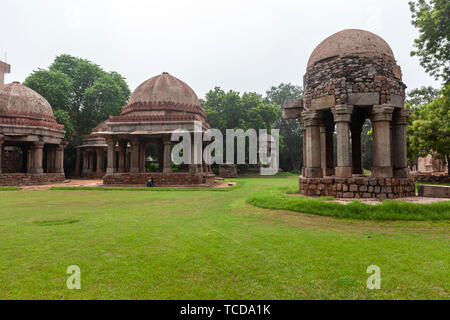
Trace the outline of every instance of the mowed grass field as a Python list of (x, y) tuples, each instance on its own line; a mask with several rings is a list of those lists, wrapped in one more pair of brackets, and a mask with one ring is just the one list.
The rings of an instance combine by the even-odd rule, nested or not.
[[(288, 187), (297, 185), (298, 177), (237, 178), (239, 186), (228, 191), (161, 191), (157, 192), (109, 191), (0, 191), (0, 299), (384, 299), (450, 299), (450, 221), (380, 221), (341, 219), (289, 211), (262, 209), (245, 202), (252, 192), (269, 187)], [(81, 270), (81, 290), (70, 290), (66, 288), (67, 268), (71, 265), (78, 265)], [(366, 289), (367, 267), (374, 264), (381, 268), (381, 290)]]

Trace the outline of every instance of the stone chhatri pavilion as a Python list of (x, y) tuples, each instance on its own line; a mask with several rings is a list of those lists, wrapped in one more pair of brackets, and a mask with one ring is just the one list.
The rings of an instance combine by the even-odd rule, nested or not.
[[(83, 137), (83, 141), (81, 146), (77, 147), (76, 160), (75, 176), (80, 176), (84, 178), (94, 179), (97, 178), (104, 178), (106, 171), (106, 154), (108, 145), (104, 137), (98, 134), (99, 131), (109, 131), (105, 121), (95, 127), (90, 134)], [(81, 173), (79, 172), (81, 167)]]
[[(390, 46), (380, 37), (370, 32), (350, 29), (339, 32), (324, 40), (313, 52), (308, 62), (307, 71), (304, 77), (304, 96), (302, 100), (290, 100), (284, 105), (283, 114), (284, 119), (298, 119), (303, 129), (303, 139), (304, 161), (303, 175), (300, 179), (300, 191), (303, 195), (314, 196), (334, 196), (340, 198), (395, 198), (415, 195), (413, 180), (409, 178), (406, 150), (406, 126), (410, 111), (404, 109), (405, 85), (402, 81), (401, 69), (397, 64)], [(373, 165), (371, 177), (363, 177), (361, 135), (363, 123), (370, 118), (373, 130)], [(337, 159), (334, 159), (333, 144), (335, 131), (337, 139)]]
[[(123, 107), (120, 116), (111, 116), (95, 133), (95, 137), (103, 137), (107, 147), (107, 163), (104, 184), (109, 185), (145, 184), (148, 179), (152, 178), (157, 185), (197, 185), (214, 183), (214, 176), (209, 165), (203, 164), (188, 164), (184, 172), (172, 172), (171, 151), (172, 146), (171, 137), (172, 133), (178, 129), (189, 131), (192, 135), (195, 131), (203, 134), (209, 127), (206, 121), (204, 111), (195, 92), (185, 83), (167, 73), (163, 73), (144, 82), (133, 92), (128, 105)], [(152, 144), (156, 145), (159, 152), (160, 172), (146, 172), (147, 146)], [(201, 128), (197, 129), (199, 122)]]
[(31, 185), (64, 181), (65, 177), (63, 167), (65, 142), (63, 141), (64, 135), (64, 126), (57, 123), (50, 105), (44, 98), (34, 91), (16, 82), (4, 85), (4, 73), (9, 73), (11, 67), (0, 61), (0, 180), (0, 185)]

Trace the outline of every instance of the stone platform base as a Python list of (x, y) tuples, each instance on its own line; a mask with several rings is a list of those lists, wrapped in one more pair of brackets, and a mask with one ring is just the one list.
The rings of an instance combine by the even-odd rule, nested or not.
[(205, 184), (210, 185), (214, 184), (215, 179), (215, 175), (205, 174), (192, 174), (183, 172), (181, 173), (156, 173), (117, 173), (105, 175), (103, 178), (104, 185), (145, 185), (147, 181), (152, 177), (156, 185), (198, 185)]
[(53, 183), (64, 182), (65, 178), (65, 174), (61, 173), (50, 173), (40, 174), (18, 173), (5, 173), (0, 175), (0, 186), (21, 186), (40, 185), (51, 184)]
[(330, 177), (320, 178), (306, 178), (300, 177), (299, 182), (300, 194), (307, 196), (332, 196), (338, 198), (366, 198), (389, 199), (405, 197), (415, 197), (415, 187), (413, 179), (405, 178), (371, 178), (367, 177), (341, 178)]
[(418, 193), (420, 197), (443, 198), (450, 198), (450, 186), (444, 186), (424, 185), (419, 185), (418, 189)]

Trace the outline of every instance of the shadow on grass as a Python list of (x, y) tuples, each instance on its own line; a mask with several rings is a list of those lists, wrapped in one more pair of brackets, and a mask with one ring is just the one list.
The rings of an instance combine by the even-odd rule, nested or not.
[(378, 205), (370, 205), (355, 201), (345, 205), (337, 202), (329, 202), (333, 198), (327, 197), (315, 199), (300, 196), (296, 197), (288, 196), (287, 194), (298, 193), (298, 188), (292, 187), (286, 187), (282, 188), (270, 188), (257, 191), (250, 195), (246, 203), (263, 208), (286, 210), (342, 218), (347, 218), (367, 220), (445, 220), (450, 219), (450, 201), (428, 204), (418, 204), (396, 201), (384, 201)]

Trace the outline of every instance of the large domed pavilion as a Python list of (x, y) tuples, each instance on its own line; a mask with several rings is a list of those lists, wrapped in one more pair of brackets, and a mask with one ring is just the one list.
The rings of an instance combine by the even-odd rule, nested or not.
[(64, 126), (57, 123), (51, 106), (42, 96), (25, 86), (17, 82), (5, 85), (1, 81), (0, 86), (0, 185), (15, 185), (38, 184), (63, 181), (65, 177), (63, 168), (64, 148), (66, 144), (63, 140), (64, 136)]
[[(188, 164), (185, 172), (172, 172), (171, 151), (172, 145), (171, 136), (174, 131), (179, 130), (189, 131), (192, 135), (197, 131), (204, 132), (210, 127), (206, 122), (205, 113), (195, 92), (186, 83), (167, 73), (163, 73), (144, 82), (133, 92), (128, 105), (124, 106), (119, 116), (110, 116), (106, 122), (91, 135), (91, 137), (103, 137), (107, 147), (107, 165), (104, 184), (143, 184), (151, 177), (158, 185), (180, 185), (209, 184), (214, 182), (214, 176), (211, 172), (210, 166), (203, 164)], [(147, 172), (146, 162), (150, 159), (148, 150), (150, 145), (158, 150), (159, 172)]]
[[(414, 185), (409, 176), (406, 152), (406, 126), (410, 111), (404, 109), (405, 85), (402, 81), (401, 69), (397, 64), (392, 49), (382, 38), (368, 31), (349, 29), (337, 33), (329, 37), (319, 44), (310, 56), (304, 78), (304, 96), (302, 100), (290, 100), (284, 105), (283, 114), (284, 119), (298, 119), (302, 125), (303, 133), (304, 166), (303, 175), (300, 179), (300, 191), (306, 195), (328, 195), (347, 198), (390, 198), (414, 195)], [(364, 177), (363, 171), (361, 133), (363, 125), (367, 119), (371, 120), (373, 131), (373, 165), (370, 177)], [(337, 159), (334, 159), (334, 133), (337, 137)]]

